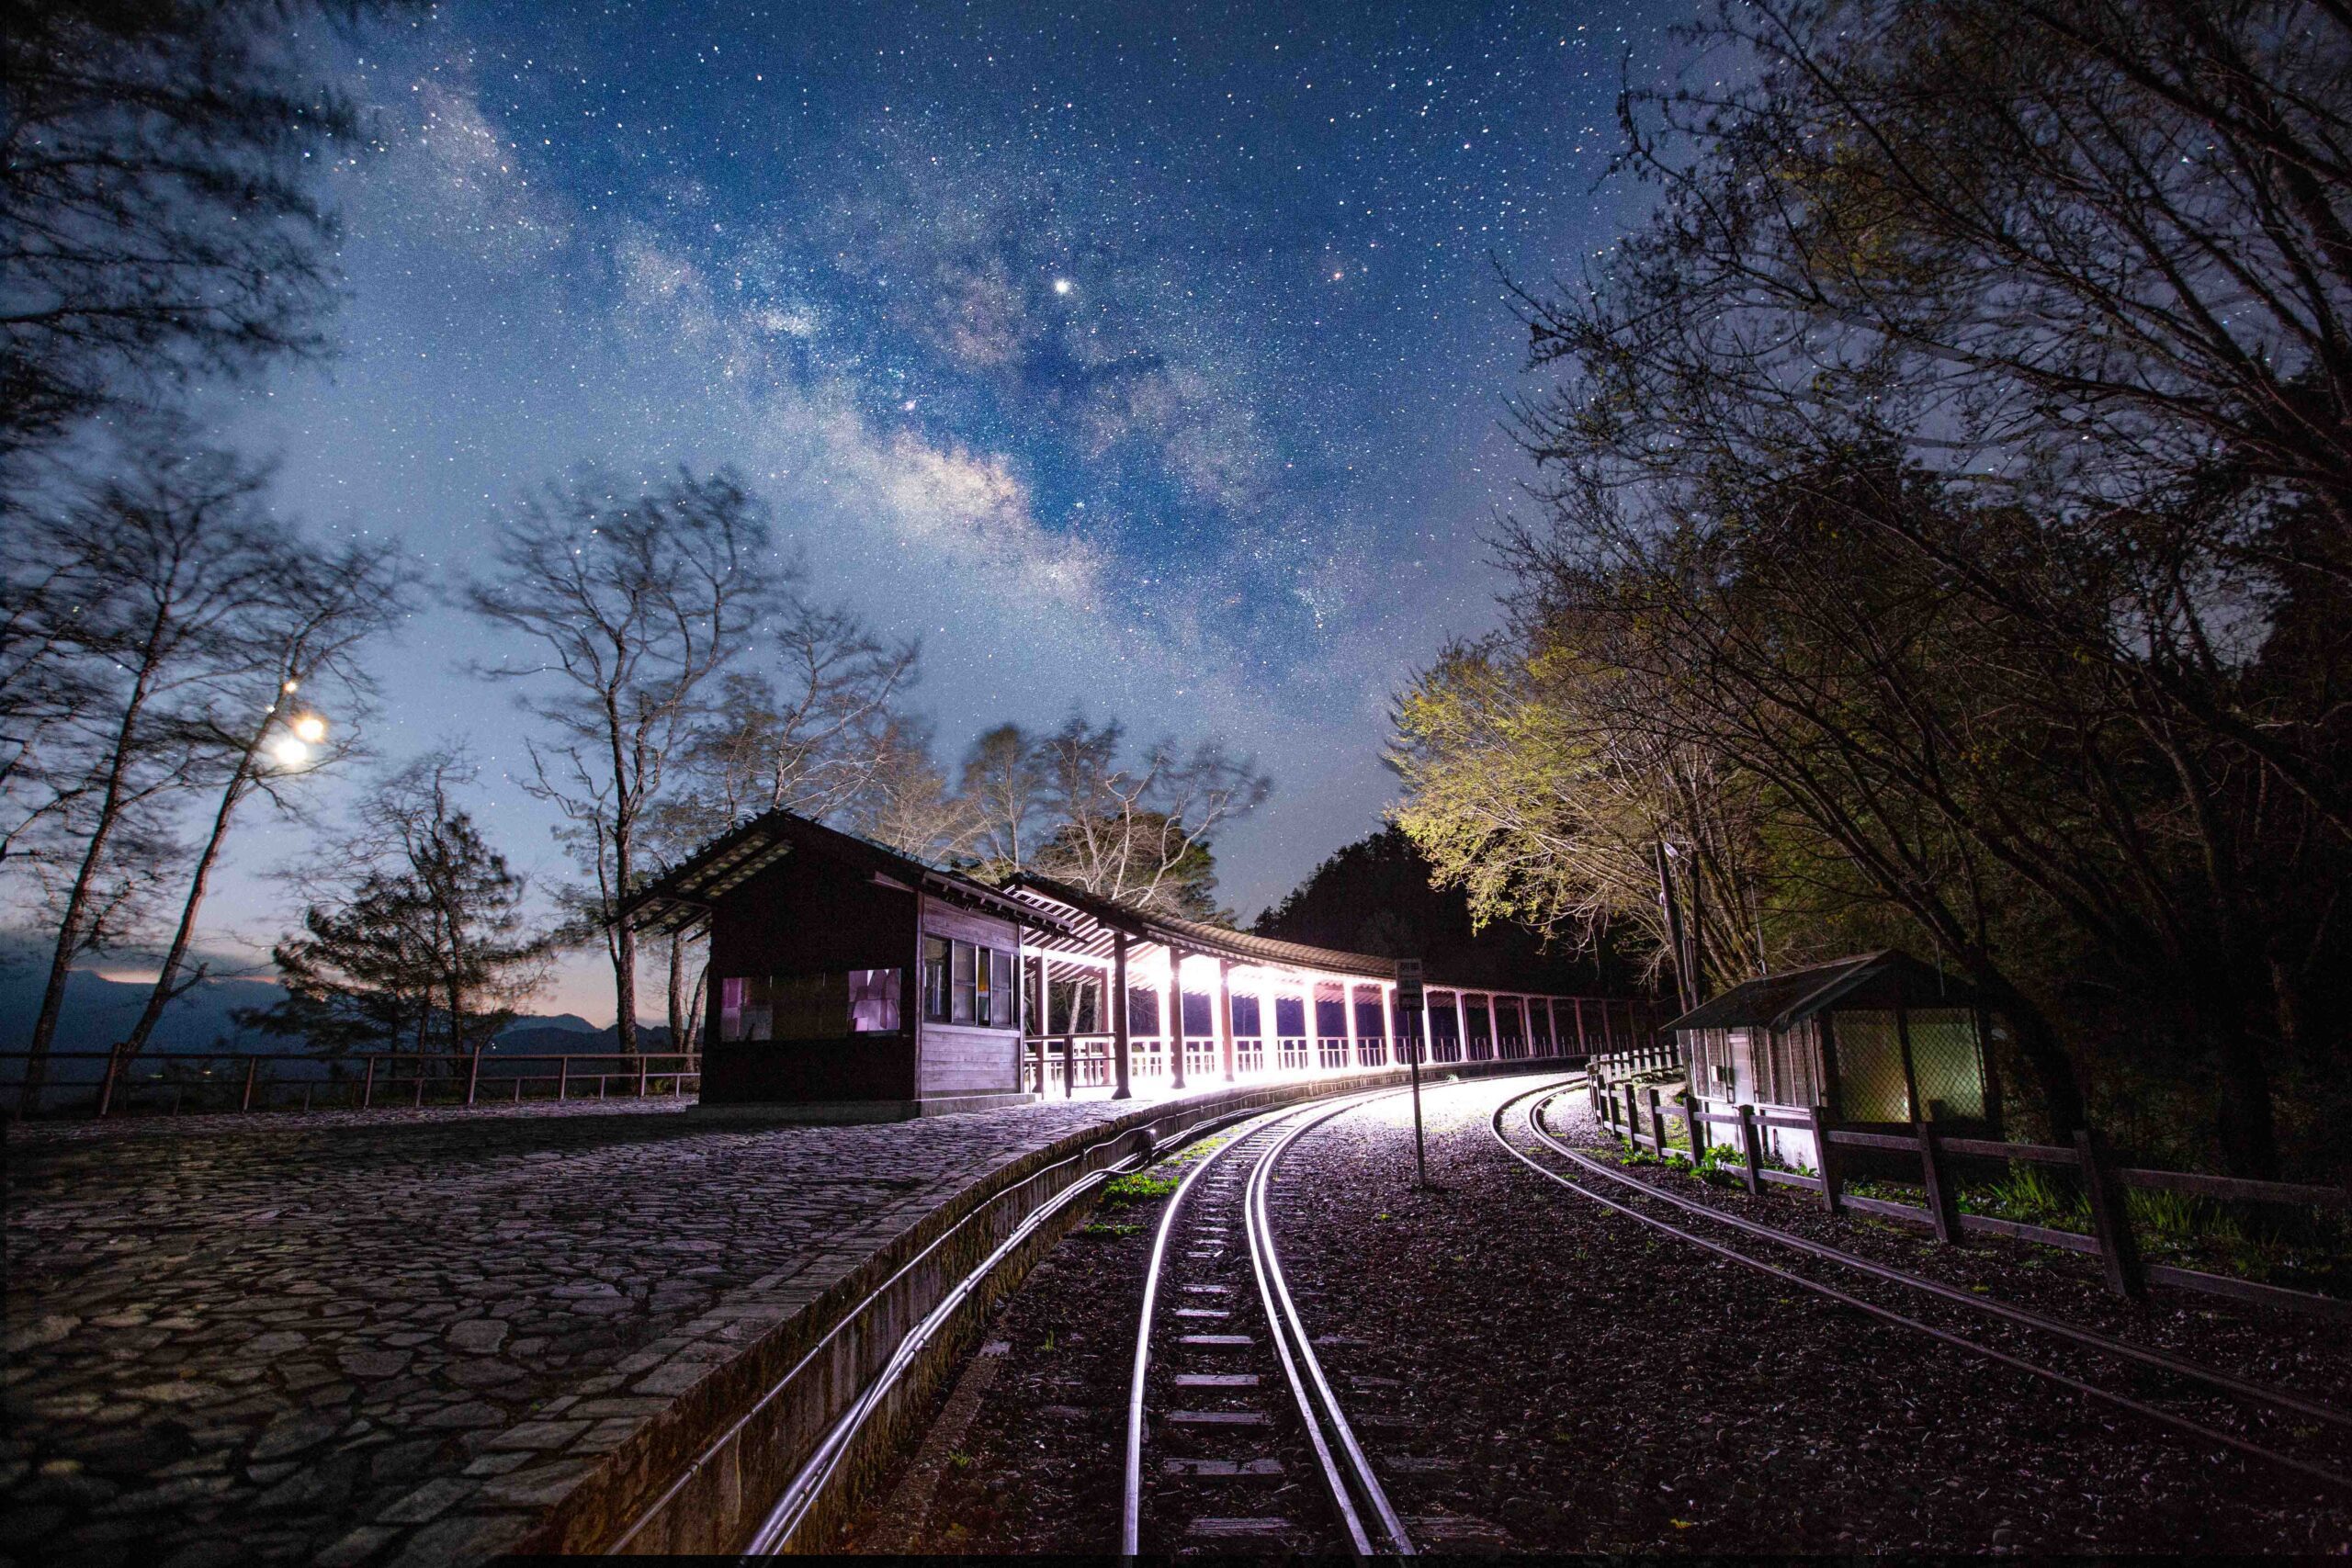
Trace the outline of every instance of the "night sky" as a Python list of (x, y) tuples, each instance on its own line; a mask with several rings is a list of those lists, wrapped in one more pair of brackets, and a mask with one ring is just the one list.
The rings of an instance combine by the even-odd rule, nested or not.
[[(229, 436), (283, 457), (283, 502), (318, 528), (395, 531), (436, 581), (456, 584), (481, 557), (490, 507), (585, 459), (625, 471), (737, 464), (811, 562), (814, 590), (926, 649), (916, 706), (934, 720), (946, 765), (989, 723), (1057, 724), (1075, 704), (1145, 736), (1221, 734), (1274, 774), (1272, 802), (1217, 842), (1224, 899), (1247, 919), (1377, 819), (1394, 787), (1379, 761), (1391, 695), (1450, 634), (1480, 631), (1496, 615), (1483, 536), (1529, 469), (1498, 427), (1524, 349), (1497, 276), (1573, 273), (1639, 210), (1641, 187), (1599, 181), (1618, 141), (1612, 106), (1622, 80), (1655, 80), (1689, 6), (1186, 7), (572, 6), (458, 4), (333, 45), (337, 72), (377, 118), (377, 145), (334, 176), (347, 227), (339, 355), (328, 369), (283, 374), (221, 417)], [(502, 848), (544, 880), (564, 874), (545, 812), (505, 781), (525, 765), (512, 690), (469, 678), (465, 662), (524, 655), (436, 604), (378, 659), (387, 689), (368, 739), (389, 759), (463, 739), (484, 767), (477, 807)], [(256, 822), (218, 934), (266, 941), (283, 925), (283, 894), (254, 874), (300, 850), (300, 834)], [(609, 981), (579, 965), (550, 1001), (608, 1020)]]

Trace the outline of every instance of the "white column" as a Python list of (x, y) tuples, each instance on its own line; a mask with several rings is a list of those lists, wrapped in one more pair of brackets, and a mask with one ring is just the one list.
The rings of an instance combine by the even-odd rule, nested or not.
[(1384, 1061), (1385, 1065), (1396, 1065), (1398, 1059), (1398, 1049), (1395, 1024), (1394, 985), (1390, 982), (1381, 982), (1380, 988), (1384, 1048)]
[(1182, 1087), (1183, 1082), (1182, 1054), (1182, 994), (1178, 953), (1172, 948), (1168, 948), (1169, 976), (1161, 996), (1161, 1032), (1170, 1087)]
[(1466, 996), (1463, 989), (1456, 987), (1453, 993), (1455, 1012), (1457, 1021), (1457, 1048), (1461, 1055), (1461, 1059), (1467, 1060), (1469, 1055), (1469, 1039), (1467, 1028)]

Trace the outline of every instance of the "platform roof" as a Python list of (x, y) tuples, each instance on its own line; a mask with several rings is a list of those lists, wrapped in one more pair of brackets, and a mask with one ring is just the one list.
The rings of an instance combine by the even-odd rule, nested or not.
[(1051, 912), (967, 878), (786, 810), (775, 809), (745, 822), (711, 840), (622, 905), (622, 918), (643, 933), (661, 934), (688, 928), (707, 918), (714, 901), (759, 873), (794, 854), (808, 854), (852, 873), (923, 893), (966, 908), (1015, 921), (1048, 937), (1070, 938), (1071, 929)]
[(1005, 889), (1014, 897), (1066, 921), (1069, 934), (1046, 938), (1035, 944), (1049, 956), (1060, 952), (1101, 961), (1110, 959), (1119, 935), (1194, 954), (1224, 958), (1243, 964), (1387, 981), (1396, 979), (1395, 959), (1281, 941), (1133, 908), (1034, 872), (1022, 871), (1010, 879)]

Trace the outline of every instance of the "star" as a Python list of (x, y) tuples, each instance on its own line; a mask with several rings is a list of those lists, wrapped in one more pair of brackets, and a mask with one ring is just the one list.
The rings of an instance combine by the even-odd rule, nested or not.
[(1066, 296), (1071, 293), (1074, 286), (1071, 280), (1066, 277), (1056, 277), (1052, 283), (1053, 292), (1058, 296)]

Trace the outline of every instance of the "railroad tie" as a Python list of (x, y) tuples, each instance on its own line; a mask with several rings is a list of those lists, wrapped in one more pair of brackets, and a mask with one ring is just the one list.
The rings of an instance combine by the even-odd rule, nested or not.
[(1172, 1379), (1177, 1387), (1216, 1388), (1240, 1388), (1260, 1386), (1261, 1380), (1257, 1373), (1179, 1373)]
[(1178, 1342), (1182, 1345), (1206, 1348), (1225, 1348), (1248, 1347), (1254, 1342), (1250, 1336), (1227, 1334), (1195, 1334), (1180, 1337)]
[(1219, 1539), (1279, 1537), (1293, 1533), (1298, 1528), (1286, 1518), (1196, 1518), (1190, 1523), (1187, 1533), (1198, 1537)]
[(1162, 1461), (1162, 1473), (1207, 1479), (1280, 1477), (1285, 1473), (1282, 1462), (1278, 1459), (1261, 1458), (1242, 1461), (1210, 1459), (1170, 1458)]
[(1269, 1425), (1269, 1417), (1261, 1411), (1240, 1410), (1237, 1411), (1171, 1411), (1164, 1418), (1172, 1425), (1190, 1427), (1261, 1427)]

